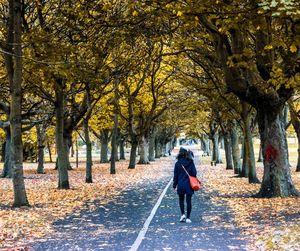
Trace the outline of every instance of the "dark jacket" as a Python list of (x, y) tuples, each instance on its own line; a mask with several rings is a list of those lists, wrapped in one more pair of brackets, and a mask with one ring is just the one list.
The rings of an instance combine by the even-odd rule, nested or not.
[(191, 176), (192, 176), (196, 177), (197, 173), (193, 160), (189, 159), (179, 156), (174, 168), (173, 186), (174, 190), (177, 186), (177, 193), (180, 194), (193, 194), (194, 192), (191, 188), (188, 175), (187, 175), (182, 166), (183, 165), (189, 174)]

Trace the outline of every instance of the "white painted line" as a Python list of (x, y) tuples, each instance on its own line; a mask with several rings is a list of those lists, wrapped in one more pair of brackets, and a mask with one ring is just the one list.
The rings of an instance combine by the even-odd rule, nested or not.
[(174, 179), (171, 179), (164, 189), (156, 203), (151, 212), (149, 216), (145, 222), (143, 226), (143, 227), (139, 233), (137, 238), (134, 243), (131, 247), (129, 251), (137, 251), (142, 241), (145, 236), (151, 222), (157, 210), (160, 205), (162, 200), (166, 193), (173, 180)]

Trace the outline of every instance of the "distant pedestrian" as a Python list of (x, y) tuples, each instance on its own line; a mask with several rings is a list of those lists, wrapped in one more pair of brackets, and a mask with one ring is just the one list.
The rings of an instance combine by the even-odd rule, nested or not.
[[(185, 167), (190, 176), (196, 177), (197, 173), (193, 160), (194, 155), (192, 151), (189, 151), (182, 147), (181, 146), (179, 153), (177, 157), (177, 161), (174, 168), (173, 187), (175, 190), (177, 187), (177, 193), (179, 197), (179, 203), (181, 214), (180, 222), (184, 222), (191, 223), (190, 216), (192, 208), (192, 196), (194, 193), (190, 185), (188, 176), (184, 170)], [(186, 199), (187, 213), (185, 216), (185, 206), (184, 201)]]

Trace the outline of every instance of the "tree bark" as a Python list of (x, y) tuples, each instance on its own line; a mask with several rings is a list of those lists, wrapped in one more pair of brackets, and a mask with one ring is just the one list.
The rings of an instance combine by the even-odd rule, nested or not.
[(201, 142), (201, 147), (203, 152), (203, 156), (210, 156), (209, 137), (208, 139), (207, 135), (202, 134), (200, 138)]
[[(86, 177), (85, 182), (88, 183), (93, 183), (92, 174), (92, 164), (93, 166), (92, 157), (92, 144), (90, 139), (89, 128), (89, 124), (90, 114), (89, 112), (83, 120), (84, 134), (86, 146)], [(86, 84), (86, 105), (88, 110), (91, 106), (91, 97), (90, 88), (89, 84)], [(73, 143), (72, 145), (72, 150), (73, 148)]]
[(298, 154), (297, 161), (296, 172), (300, 172), (300, 119), (295, 108), (294, 107), (292, 102), (291, 101), (289, 105), (290, 107), (290, 112), (291, 120), (292, 124), (297, 136), (298, 146)]
[(119, 101), (118, 84), (118, 80), (115, 80), (114, 83), (114, 113), (113, 122), (114, 124), (112, 132), (111, 145), (112, 150), (111, 153), (111, 157), (110, 174), (115, 174), (116, 172), (116, 162), (118, 158), (118, 145), (117, 147), (118, 141), (118, 122), (119, 124), (118, 117), (118, 105)]
[(31, 145), (29, 145), (27, 149), (28, 151), (28, 157), (30, 161), (30, 163), (33, 163), (34, 162), (33, 157), (33, 151)]
[(71, 157), (73, 158), (75, 153), (74, 148), (74, 143), (72, 140), (71, 151)]
[(57, 157), (57, 161), (59, 177), (58, 188), (61, 189), (68, 189), (70, 188), (69, 183), (68, 172), (69, 164), (67, 150), (65, 143), (64, 136), (64, 95), (63, 91), (64, 87), (64, 80), (60, 78), (56, 78), (55, 84), (56, 108), (56, 139)]
[(139, 164), (149, 164), (150, 162), (148, 157), (149, 149), (149, 142), (147, 138), (143, 135), (140, 138), (139, 146), (140, 152), (140, 159), (138, 163)]
[(83, 123), (84, 129), (85, 140), (86, 146), (86, 177), (85, 182), (88, 183), (93, 183), (92, 174), (92, 144), (90, 139), (88, 122), (88, 118), (86, 118)]
[(132, 140), (131, 144), (130, 157), (129, 164), (128, 168), (130, 169), (134, 169), (136, 164), (136, 155), (138, 146), (138, 142), (136, 138), (133, 138), (133, 142)]
[(224, 142), (225, 144), (224, 140), (224, 136), (221, 134), (219, 134), (219, 141), (220, 149), (224, 149), (225, 147)]
[[(117, 129), (115, 124), (112, 132), (111, 143), (111, 149), (110, 166), (110, 174), (115, 174), (116, 172), (116, 161), (117, 143)], [(116, 123), (116, 115), (114, 115), (114, 123)]]
[(153, 129), (150, 135), (149, 142), (149, 161), (154, 161), (155, 159), (155, 132)]
[(177, 139), (176, 136), (173, 136), (172, 145), (172, 151), (174, 149), (177, 143)]
[(52, 158), (51, 147), (49, 141), (47, 141), (47, 146), (49, 153), (49, 160), (51, 164), (53, 162)]
[(155, 158), (160, 158), (162, 156), (162, 152), (161, 150), (162, 148), (159, 140), (157, 136), (155, 139)]
[(171, 145), (171, 141), (170, 141), (166, 143), (166, 154), (165, 152), (166, 156), (170, 156), (171, 154), (171, 147), (172, 149)]
[(46, 129), (44, 125), (39, 124), (37, 125), (36, 126), (37, 133), (38, 149), (38, 162), (37, 173), (41, 174), (45, 174), (44, 167), (44, 151), (45, 133)]
[(257, 162), (263, 162), (262, 146), (260, 142), (260, 144), (258, 158)]
[(110, 137), (109, 134), (110, 129), (103, 129), (102, 131), (101, 129), (100, 136), (101, 147), (100, 154), (100, 163), (107, 163), (109, 162), (108, 157), (108, 145)]
[(120, 160), (124, 160), (126, 159), (125, 156), (125, 138), (122, 137), (119, 142), (120, 156)]
[(255, 159), (254, 152), (252, 136), (250, 125), (249, 106), (246, 102), (242, 102), (242, 117), (243, 125), (244, 145), (243, 162), (242, 173), (242, 177), (248, 177), (249, 183), (259, 183), (256, 173)]
[(215, 132), (212, 138), (213, 146), (212, 162), (213, 161), (215, 161), (215, 163), (222, 163), (221, 158), (220, 160), (219, 144), (219, 136), (217, 132)]
[(66, 130), (64, 127), (64, 131), (63, 135), (64, 139), (64, 143), (66, 150), (65, 152), (67, 161), (68, 163), (68, 170), (72, 170), (72, 169), (69, 156), (70, 156), (70, 150), (72, 146), (72, 136), (73, 130)]
[(21, 24), (21, 0), (10, 0), (9, 3), (10, 20), (12, 17), (13, 23), (13, 31), (11, 30), (8, 32), (14, 32), (14, 38), (13, 42), (14, 52), (14, 63), (13, 80), (10, 84), (11, 101), (10, 110), (10, 120), (11, 142), (12, 159), (11, 157), (13, 172), (14, 203), (13, 204), (14, 207), (28, 206), (29, 204), (27, 198), (25, 187), (23, 172), (23, 157), (22, 136), (21, 113), (22, 91), (21, 84), (22, 86), (22, 57)]
[(248, 167), (249, 162), (247, 160), (247, 153), (248, 155), (245, 145), (245, 139), (243, 136), (243, 145), (242, 150), (243, 148), (242, 155), (243, 153), (242, 158), (242, 165), (240, 177), (244, 177), (248, 178), (249, 170), (249, 165)]
[(278, 196), (282, 197), (293, 196), (299, 196), (299, 193), (294, 186), (291, 177), (287, 154), (287, 147), (285, 138), (286, 136), (285, 131), (279, 117), (281, 111), (281, 107), (271, 106), (273, 107), (260, 107), (258, 110), (258, 118), (259, 128), (263, 150), (264, 160), (264, 173), (261, 188), (257, 196), (266, 197), (274, 197)]
[(6, 141), (5, 142), (5, 155), (3, 168), (1, 176), (1, 178), (12, 178), (13, 174), (13, 172), (11, 160), (11, 137), (10, 128), (8, 127), (9, 128), (5, 128)]
[(231, 145), (230, 132), (225, 132), (224, 137), (224, 146), (225, 150), (226, 164), (226, 169), (228, 170), (233, 169), (233, 163), (232, 152)]
[(77, 138), (75, 143), (76, 149), (75, 148), (76, 161), (76, 168), (80, 167), (79, 166), (79, 156), (78, 145), (78, 141)]
[(231, 130), (231, 135), (230, 133), (231, 139), (231, 146), (232, 154), (234, 169), (234, 174), (238, 174), (239, 176), (241, 173), (241, 165), (240, 154), (239, 143), (237, 129), (236, 123), (233, 128)]
[(129, 127), (129, 133), (131, 146), (129, 164), (128, 169), (134, 169), (136, 164), (136, 155), (138, 146), (138, 142), (139, 142), (137, 133), (135, 129), (134, 116), (134, 100), (136, 96), (137, 95), (129, 95), (128, 98), (128, 109)]
[(297, 161), (296, 172), (300, 172), (300, 134), (299, 137), (297, 133), (298, 147), (298, 151), (297, 149), (298, 155)]
[(162, 143), (161, 144), (162, 156), (166, 157), (167, 155), (168, 157), (167, 150), (167, 143), (164, 142)]
[[(283, 126), (283, 128), (287, 129), (287, 126), (289, 122), (288, 119), (289, 107), (288, 103), (285, 103), (284, 107), (281, 112), (279, 116)], [(288, 144), (287, 137), (285, 137), (287, 148), (287, 156), (289, 165), (291, 168), (291, 165), (289, 159), (289, 149)]]
[(114, 153), (115, 155), (115, 161), (119, 161), (119, 151), (118, 153), (120, 143), (120, 139), (121, 135), (120, 137), (120, 132), (119, 128), (117, 128), (116, 135), (116, 149)]
[(1, 162), (4, 162), (5, 160), (5, 143), (6, 145), (5, 140), (2, 144), (1, 151)]

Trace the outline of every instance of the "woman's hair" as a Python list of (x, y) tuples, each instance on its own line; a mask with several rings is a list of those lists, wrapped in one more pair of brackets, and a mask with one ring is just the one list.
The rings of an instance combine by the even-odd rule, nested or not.
[(190, 150), (188, 150), (187, 153), (187, 159), (193, 160), (194, 156), (193, 152)]
[(190, 150), (188, 150), (182, 147), (180, 147), (179, 152), (177, 156), (177, 159), (181, 158), (185, 158), (189, 160), (193, 160), (194, 156), (193, 152)]
[(187, 158), (187, 150), (185, 148), (181, 147), (180, 146), (179, 152), (177, 156), (177, 159), (182, 158)]

